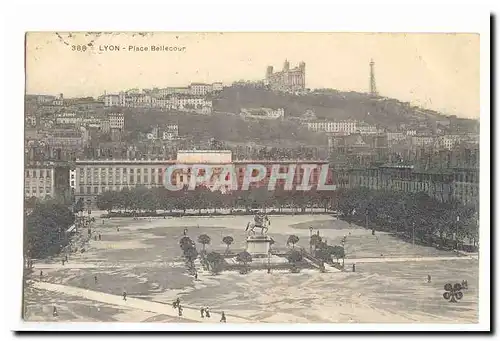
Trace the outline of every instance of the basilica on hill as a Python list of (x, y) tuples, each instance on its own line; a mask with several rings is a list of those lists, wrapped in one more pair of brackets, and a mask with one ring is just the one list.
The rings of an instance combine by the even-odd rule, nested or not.
[(278, 72), (273, 72), (273, 66), (268, 66), (266, 71), (266, 75), (265, 82), (273, 90), (291, 92), (301, 91), (305, 89), (305, 62), (300, 62), (298, 66), (290, 70), (290, 64), (288, 60), (285, 60), (283, 70)]

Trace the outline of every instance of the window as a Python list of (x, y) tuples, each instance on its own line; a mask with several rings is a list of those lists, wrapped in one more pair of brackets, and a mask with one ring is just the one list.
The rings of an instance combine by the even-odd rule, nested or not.
[(105, 192), (106, 191), (104, 186), (103, 188), (102, 186), (101, 191), (101, 192)]
[(91, 187), (89, 186), (87, 186), (87, 194), (91, 194)]
[(32, 193), (35, 194), (36, 194), (36, 187), (32, 187)]
[(98, 194), (98, 187), (94, 187), (94, 194)]
[(146, 168), (144, 168), (143, 172), (146, 173), (148, 172), (148, 169)]
[(133, 174), (134, 173), (134, 169), (132, 169), (134, 168), (130, 169), (130, 173)]
[(46, 193), (49, 194), (51, 193), (51, 188), (47, 187), (46, 189)]
[(141, 173), (141, 169), (137, 169), (137, 173)]
[(25, 176), (29, 178), (30, 176), (30, 172), (28, 169), (25, 174), (27, 174)]
[(130, 182), (130, 183), (134, 183), (134, 176), (132, 175), (130, 175), (130, 180), (129, 178)]
[(148, 183), (148, 176), (146, 175), (144, 175), (144, 183)]

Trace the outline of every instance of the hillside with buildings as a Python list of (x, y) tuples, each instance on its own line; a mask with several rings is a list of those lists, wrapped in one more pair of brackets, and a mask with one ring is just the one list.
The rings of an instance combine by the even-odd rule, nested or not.
[(339, 121), (344, 120), (353, 120), (366, 122), (367, 124), (381, 126), (390, 131), (398, 131), (402, 126), (426, 126), (432, 129), (442, 121), (451, 121), (451, 126), (464, 132), (477, 132), (478, 124), (475, 120), (462, 119), (451, 116), (446, 116), (435, 111), (420, 108), (395, 99), (372, 96), (368, 94), (355, 92), (341, 92), (329, 89), (291, 93), (285, 92), (270, 91), (263, 85), (259, 87), (253, 84), (235, 84), (230, 87), (225, 87), (213, 100), (213, 107), (215, 112), (227, 112), (238, 113), (244, 108), (251, 107), (284, 108), (286, 118), (297, 118), (309, 111), (314, 112), (317, 120)]
[(283, 144), (291, 146), (309, 145), (326, 146), (327, 138), (322, 134), (310, 131), (304, 126), (292, 121), (273, 119), (253, 119), (229, 113), (214, 113), (210, 115), (201, 115), (193, 113), (172, 111), (166, 112), (153, 109), (147, 110), (135, 108), (128, 108), (123, 111), (126, 119), (126, 130), (147, 133), (151, 127), (175, 124), (181, 127), (179, 133), (181, 137), (188, 137), (192, 142), (197, 143), (213, 138), (230, 143), (241, 143), (250, 142), (266, 144)]

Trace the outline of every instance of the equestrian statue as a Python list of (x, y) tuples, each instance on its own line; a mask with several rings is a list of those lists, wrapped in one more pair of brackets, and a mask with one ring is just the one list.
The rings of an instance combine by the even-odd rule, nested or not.
[(257, 213), (254, 217), (254, 222), (248, 222), (245, 230), (250, 236), (250, 234), (255, 235), (255, 228), (260, 228), (261, 230), (261, 235), (263, 235), (267, 234), (270, 225), (270, 221), (267, 215), (259, 213)]

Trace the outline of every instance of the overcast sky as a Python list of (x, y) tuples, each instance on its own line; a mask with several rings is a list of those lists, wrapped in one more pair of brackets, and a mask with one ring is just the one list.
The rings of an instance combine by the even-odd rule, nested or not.
[[(333, 88), (341, 90), (369, 92), (369, 62), (372, 57), (375, 62), (375, 70), (378, 92), (383, 95), (462, 117), (479, 118), (479, 35), (471, 34), (384, 34), (368, 33), (203, 33), (156, 33), (143, 35), (128, 33), (103, 34), (98, 37), (92, 34), (78, 33), (31, 33), (26, 36), (26, 89), (29, 94), (54, 94), (63, 93), (65, 97), (86, 96), (96, 97), (105, 91), (111, 93), (132, 88), (145, 88), (187, 85), (191, 82), (221, 82), (228, 84), (239, 79), (256, 80), (264, 78), (267, 65), (273, 65), (275, 70), (281, 70), (286, 58), (294, 68), (300, 61), (306, 62), (306, 88)], [(186, 48), (180, 52), (129, 51), (129, 46), (145, 47), (150, 45)], [(92, 47), (83, 52), (72, 51), (72, 45), (92, 43)], [(107, 45), (118, 45), (121, 51), (99, 51)]]

